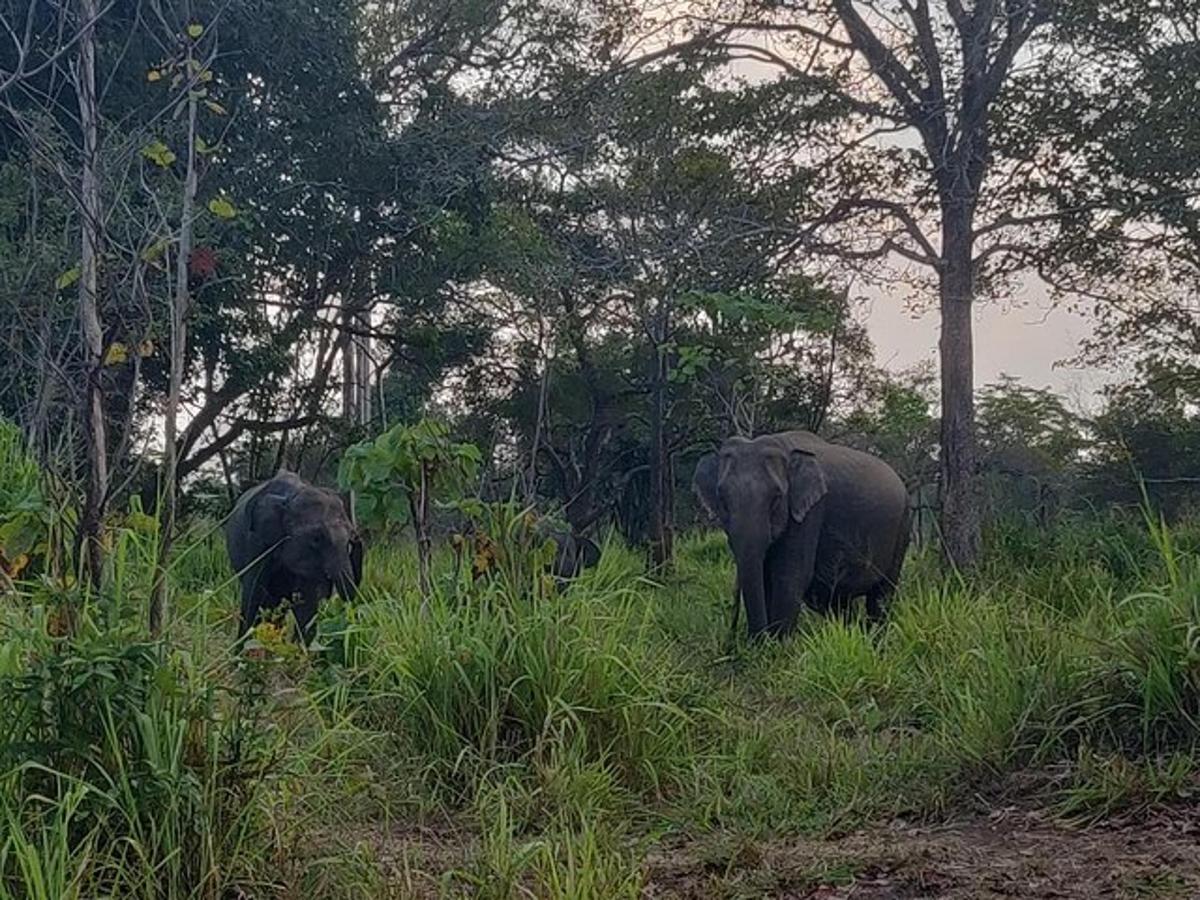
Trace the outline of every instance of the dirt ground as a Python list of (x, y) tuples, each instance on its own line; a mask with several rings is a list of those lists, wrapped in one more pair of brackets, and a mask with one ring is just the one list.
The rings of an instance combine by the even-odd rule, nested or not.
[[(1098, 826), (1074, 828), (1027, 811), (1008, 810), (937, 826), (910, 826), (900, 823), (878, 826), (834, 839), (759, 842), (713, 834), (694, 841), (678, 839), (658, 845), (645, 860), (643, 897), (688, 900), (749, 900), (754, 897), (793, 900), (1063, 900), (1170, 898), (1200, 898), (1200, 805)], [(460, 876), (470, 869), (470, 850), (452, 830), (398, 829), (389, 835), (374, 835), (375, 857), (389, 873), (400, 897), (471, 896), (479, 886)], [(528, 896), (537, 897), (537, 888), (527, 888)], [(461, 877), (445, 877), (452, 870)]]
[(836, 840), (727, 846), (661, 848), (648, 862), (648, 898), (723, 898), (776, 897), (791, 900), (944, 900), (1044, 900), (1067, 898), (1200, 898), (1200, 807), (1146, 818), (1138, 822), (1073, 829), (1032, 814), (1008, 811), (973, 820), (929, 828), (911, 828), (898, 824), (852, 834)]

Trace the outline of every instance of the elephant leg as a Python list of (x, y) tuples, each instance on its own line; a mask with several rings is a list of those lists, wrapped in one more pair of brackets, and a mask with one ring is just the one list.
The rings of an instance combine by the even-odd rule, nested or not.
[(868, 619), (874, 624), (878, 624), (884, 619), (886, 611), (886, 603), (894, 592), (896, 586), (889, 580), (885, 580), (873, 587), (866, 595), (865, 602)]
[(854, 596), (841, 589), (822, 580), (814, 580), (806, 598), (813, 610), (827, 617), (849, 621), (852, 613)]
[(735, 576), (732, 588), (732, 606), (729, 639), (729, 646), (731, 650), (736, 646), (738, 623), (740, 610), (742, 603), (740, 584)]
[(241, 583), (241, 602), (237, 638), (240, 642), (256, 623), (261, 609), (269, 604), (259, 578), (259, 572), (254, 571), (244, 574)]
[(292, 608), (296, 623), (298, 637), (306, 646), (310, 644), (315, 634), (315, 621), (320, 602), (328, 597), (331, 592), (331, 587), (325, 583), (316, 585), (306, 585), (302, 587), (298, 600), (293, 602)]
[(800, 523), (792, 522), (768, 552), (765, 577), (768, 603), (768, 630), (774, 635), (786, 635), (793, 630), (802, 599), (809, 594), (815, 571), (818, 546), (824, 513), (824, 501), (820, 501)]
[(848, 625), (854, 617), (854, 603), (856, 595), (845, 590), (834, 589), (831, 594), (831, 599), (829, 607), (829, 613)]
[(884, 578), (866, 594), (866, 607), (868, 616), (872, 623), (880, 623), (886, 614), (886, 607), (897, 587), (906, 557), (910, 536), (910, 514), (906, 511), (899, 531), (891, 565)]

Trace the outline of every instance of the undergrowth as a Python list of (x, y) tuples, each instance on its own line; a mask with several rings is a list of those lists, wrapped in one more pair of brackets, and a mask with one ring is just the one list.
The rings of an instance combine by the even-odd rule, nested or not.
[[(663, 839), (829, 833), (900, 815), (923, 820), (952, 815), (983, 798), (1038, 803), (1066, 817), (1088, 820), (1189, 797), (1198, 780), (1193, 755), (1200, 716), (1200, 529), (1094, 518), (1044, 533), (998, 528), (980, 570), (969, 577), (945, 576), (926, 554), (914, 554), (886, 624), (875, 630), (805, 614), (790, 640), (754, 646), (728, 640), (732, 564), (719, 533), (684, 538), (674, 571), (648, 578), (639, 555), (610, 539), (599, 566), (562, 591), (529, 597), (505, 581), (469, 585), (448, 552), (439, 558), (436, 597), (422, 614), (411, 548), (378, 546), (367, 557), (368, 585), (354, 607), (332, 601), (323, 612), (317, 652), (305, 654), (279, 637), (254, 658), (231, 652), (234, 589), (216, 536), (199, 527), (172, 567), (177, 613), (167, 643), (150, 642), (140, 626), (154, 533), (120, 530), (109, 594), (86, 601), (45, 577), (20, 583), (0, 603), (0, 898), (128, 896), (150, 898), (439, 896), (637, 897), (644, 886), (646, 853)], [(59, 610), (70, 602), (74, 634), (64, 637)]]

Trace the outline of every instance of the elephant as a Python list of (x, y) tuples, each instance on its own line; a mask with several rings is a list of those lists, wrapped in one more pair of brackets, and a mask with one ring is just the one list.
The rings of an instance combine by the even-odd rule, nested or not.
[(720, 521), (736, 563), (735, 604), (739, 593), (746, 610), (750, 638), (785, 635), (793, 629), (802, 600), (821, 612), (846, 611), (854, 597), (865, 595), (868, 615), (875, 622), (882, 618), (884, 604), (897, 585), (910, 538), (907, 487), (889, 464), (867, 453), (830, 443), (807, 431), (790, 431), (752, 438), (732, 437), (697, 462), (692, 485), (705, 509)]
[(552, 530), (547, 536), (555, 540), (557, 547), (554, 561), (551, 570), (553, 575), (560, 583), (578, 576), (584, 569), (593, 567), (598, 564), (601, 554), (600, 548), (589, 538), (565, 530)]
[(281, 469), (273, 478), (241, 494), (226, 524), (226, 544), (231, 564), (239, 576), (242, 590), (238, 640), (250, 630), (262, 609), (272, 609), (298, 595), (300, 599), (292, 607), (300, 637), (307, 646), (313, 640), (315, 618), (320, 602), (327, 599), (335, 588), (346, 601), (354, 600), (361, 582), (363, 570), (363, 544), (340, 495), (330, 490), (309, 485), (293, 472)]

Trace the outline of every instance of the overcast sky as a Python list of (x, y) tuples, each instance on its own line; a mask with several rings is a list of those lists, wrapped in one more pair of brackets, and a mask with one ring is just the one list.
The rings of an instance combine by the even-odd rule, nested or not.
[[(975, 381), (977, 388), (998, 380), (1003, 373), (1017, 377), (1027, 386), (1050, 389), (1068, 398), (1080, 411), (1095, 408), (1099, 388), (1119, 377), (1111, 372), (1061, 365), (1078, 353), (1080, 343), (1093, 332), (1088, 317), (1051, 303), (1043, 284), (1031, 278), (1005, 302), (977, 302), (974, 315)], [(879, 288), (855, 286), (853, 296), (870, 298), (862, 311), (880, 363), (893, 370), (901, 370), (927, 360), (936, 364), (939, 320), (935, 302), (928, 303), (920, 314), (906, 308), (903, 291), (892, 296)], [(775, 79), (780, 73), (773, 65), (741, 59), (731, 66), (738, 74), (753, 81)], [(739, 36), (748, 43), (761, 44), (786, 57), (789, 51), (767, 35), (750, 33)], [(905, 142), (904, 136), (891, 135), (887, 140)]]
[[(1113, 372), (1059, 365), (1077, 354), (1080, 342), (1092, 333), (1089, 319), (1062, 306), (1055, 307), (1037, 284), (1025, 286), (1009, 303), (978, 302), (975, 311), (975, 368), (977, 388), (997, 380), (1002, 373), (1018, 377), (1026, 386), (1051, 389), (1079, 405), (1092, 406), (1098, 388), (1117, 377)], [(936, 365), (939, 318), (935, 303), (920, 313), (905, 308), (904, 300), (874, 288), (856, 289), (856, 295), (868, 298), (861, 311), (874, 344), (878, 361), (890, 369), (898, 371), (928, 360)]]

